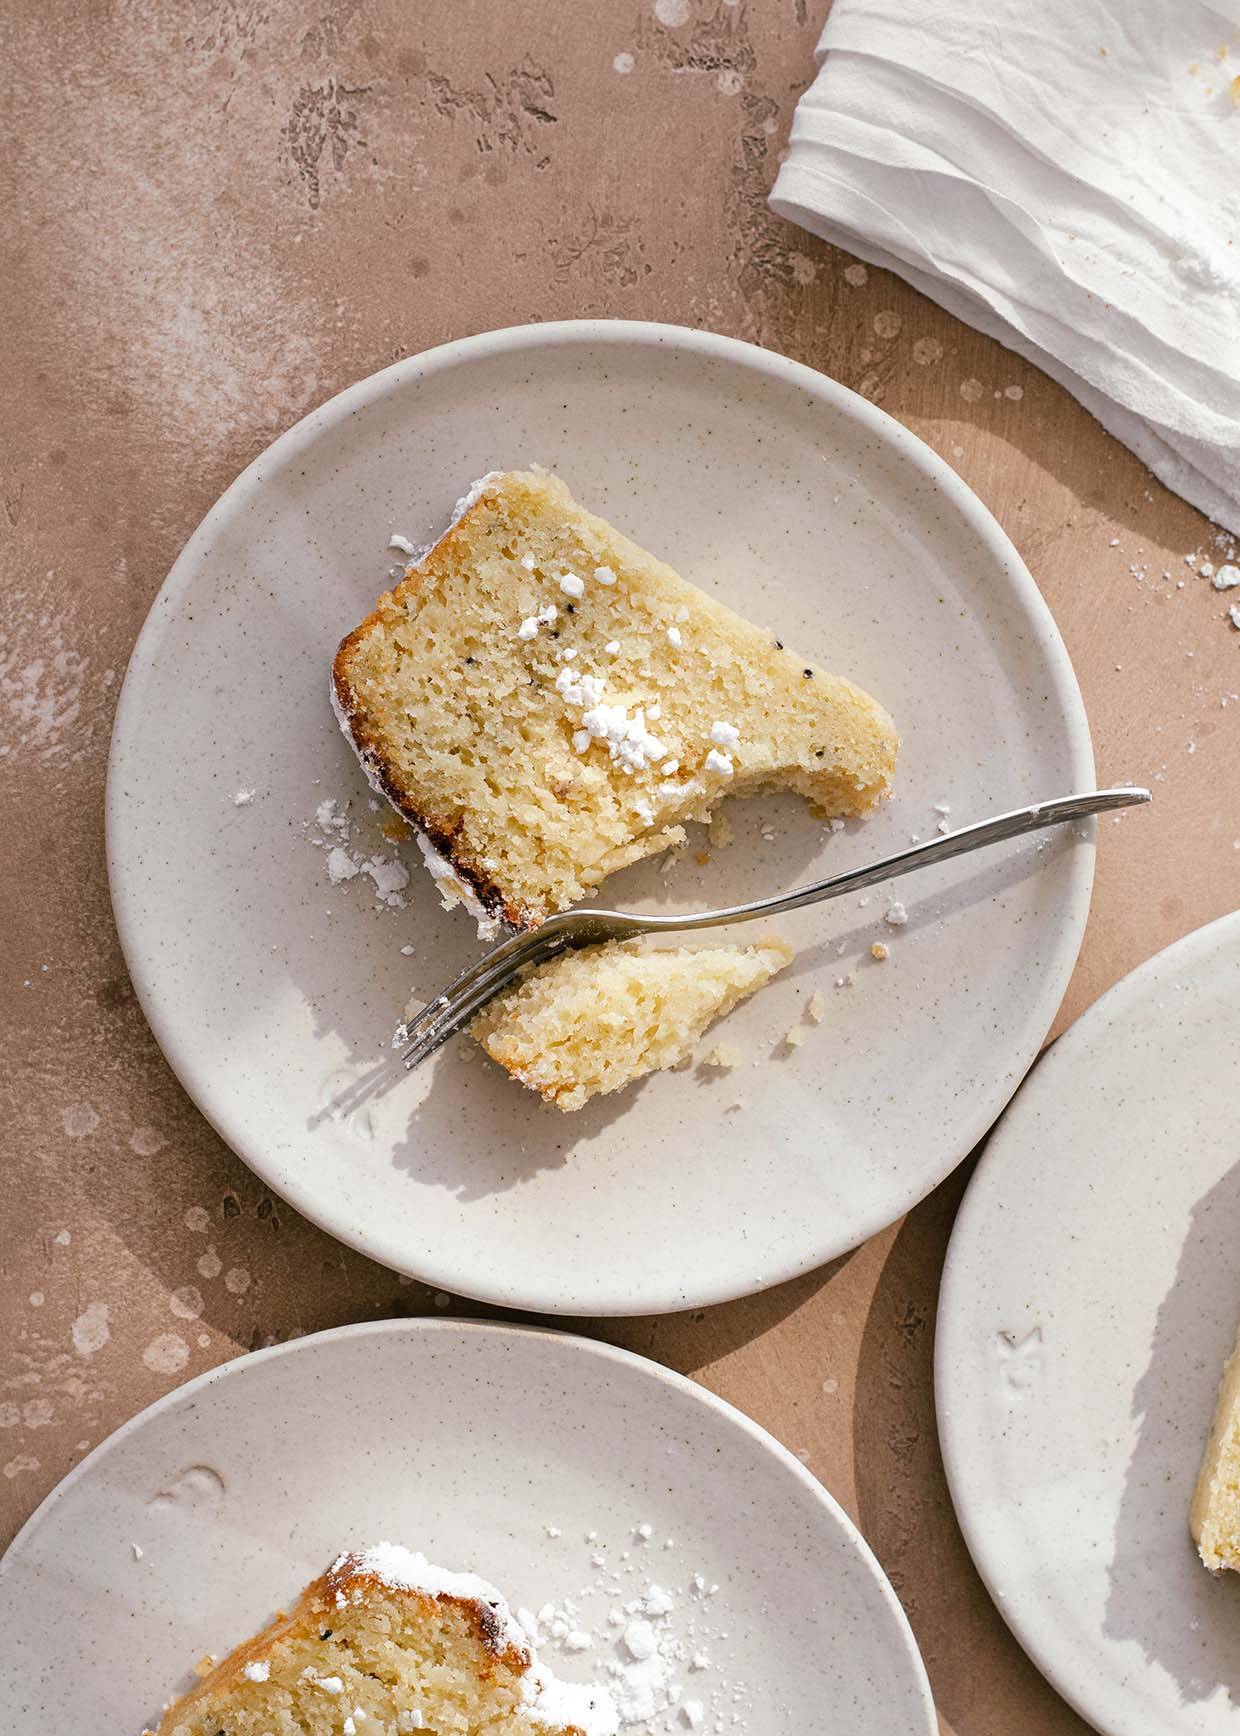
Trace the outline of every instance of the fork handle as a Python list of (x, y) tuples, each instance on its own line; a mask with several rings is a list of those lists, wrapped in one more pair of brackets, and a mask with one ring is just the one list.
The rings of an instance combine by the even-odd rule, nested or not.
[(640, 917), (642, 931), (695, 929), (775, 916), (842, 895), (1024, 834), (1084, 818), (1102, 811), (1148, 802), (1152, 797), (1149, 789), (1125, 787), (1077, 794), (1035, 804), (941, 835), (874, 863), (750, 903), (691, 916), (677, 915)]

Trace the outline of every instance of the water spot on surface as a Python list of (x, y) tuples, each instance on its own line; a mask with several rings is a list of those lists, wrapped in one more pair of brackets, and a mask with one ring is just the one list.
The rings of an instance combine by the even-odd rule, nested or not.
[(100, 1117), (97, 1111), (88, 1104), (72, 1104), (63, 1109), (62, 1120), (65, 1134), (71, 1138), (79, 1138), (91, 1136), (99, 1125)]
[(175, 1290), (169, 1298), (169, 1310), (179, 1318), (188, 1320), (200, 1317), (203, 1312), (205, 1304), (201, 1291), (195, 1286), (185, 1285)]
[(185, 1365), (189, 1356), (189, 1348), (184, 1339), (175, 1333), (163, 1333), (153, 1339), (144, 1350), (142, 1359), (146, 1367), (156, 1372), (171, 1374), (179, 1372)]
[(74, 1348), (80, 1356), (88, 1357), (96, 1353), (108, 1343), (110, 1336), (109, 1318), (111, 1309), (107, 1303), (97, 1301), (90, 1304), (73, 1322), (71, 1332)]

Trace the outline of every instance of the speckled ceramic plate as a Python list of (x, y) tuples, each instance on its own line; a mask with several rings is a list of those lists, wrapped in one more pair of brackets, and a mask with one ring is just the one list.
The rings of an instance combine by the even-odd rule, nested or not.
[(1240, 913), (1202, 928), (1155, 957), (1112, 989), (1059, 1040), (1021, 1090), (983, 1155), (953, 1232), (939, 1313), (937, 1348), (939, 1426), (956, 1509), (975, 1561), (1018, 1639), (1061, 1694), (1110, 1736), (1240, 1731), (1240, 1575), (1209, 1576), (1188, 1537), (1187, 1512), (1222, 1365), (1233, 1344), (1240, 1305)]
[[(222, 498), (187, 546), (157, 599), (132, 657), (116, 720), (107, 802), (110, 875), (121, 940), (146, 1015), (179, 1077), (205, 1114), (271, 1187), (328, 1230), (390, 1266), (495, 1303), (578, 1314), (664, 1310), (732, 1298), (811, 1268), (863, 1240), (927, 1193), (982, 1135), (1032, 1060), (1061, 998), (1085, 921), (1092, 871), (1092, 833), (1030, 840), (901, 882), (908, 926), (888, 928), (882, 891), (805, 914), (782, 925), (801, 955), (788, 973), (730, 1018), (725, 1034), (750, 1057), (737, 1071), (667, 1073), (566, 1117), (510, 1081), (463, 1038), (410, 1079), (384, 1059), (389, 1034), (411, 991), (430, 997), (478, 950), (470, 919), (444, 913), (412, 847), (405, 908), (380, 905), (372, 876), (331, 885), (318, 803), (347, 802), (353, 860), (395, 856), (327, 701), (332, 650), (387, 582), (389, 531), (430, 540), (467, 482), (488, 468), (539, 460), (560, 470), (583, 500), (789, 643), (882, 696), (904, 735), (894, 801), (873, 820), (832, 835), (794, 797), (736, 803), (736, 840), (724, 851), (691, 850), (670, 877), (652, 863), (607, 882), (608, 901), (690, 908), (736, 900), (883, 854), (939, 823), (938, 803), (958, 822), (1091, 784), (1094, 771), (1078, 689), (1049, 614), (1009, 542), (951, 470), (885, 414), (815, 372), (734, 340), (653, 325), (585, 322), (488, 334), (403, 363), (347, 391), (283, 436)], [(794, 1053), (780, 1041), (816, 988), (828, 996), (827, 1018)], [(885, 965), (869, 957), (879, 938), (892, 947)]]
[(500, 1585), (516, 1608), (573, 1602), (573, 1629), (591, 1636), (588, 1646), (545, 1651), (558, 1674), (607, 1682), (632, 1697), (634, 1678), (606, 1669), (626, 1657), (607, 1612), (662, 1586), (673, 1606), (655, 1624), (665, 1662), (654, 1666), (656, 1715), (629, 1726), (635, 1733), (690, 1728), (693, 1716), (666, 1709), (671, 1686), (711, 1732), (718, 1717), (754, 1736), (840, 1729), (854, 1736), (930, 1736), (936, 1727), (926, 1677), (908, 1623), (884, 1575), (850, 1520), (796, 1459), (751, 1421), (690, 1381), (624, 1351), (552, 1331), (426, 1320), (345, 1327), (223, 1365), (159, 1401), (102, 1444), (49, 1496), (0, 1563), (0, 1728), (24, 1736), (62, 1736), (69, 1731), (135, 1736), (205, 1650), (220, 1653), (258, 1628), (342, 1548), (390, 1538), (420, 1549), (440, 1565), (477, 1570)]

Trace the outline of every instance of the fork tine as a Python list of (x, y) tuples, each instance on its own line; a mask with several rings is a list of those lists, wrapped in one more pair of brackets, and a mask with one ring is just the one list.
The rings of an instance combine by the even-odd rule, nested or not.
[(527, 934), (513, 936), (464, 969), (435, 999), (431, 1001), (412, 1019), (399, 1024), (392, 1040), (392, 1046), (398, 1048), (416, 1038), (477, 982), (497, 968), (505, 967), (511, 957), (523, 958), (526, 945), (532, 937)]
[(566, 936), (554, 933), (541, 938), (536, 933), (522, 938), (527, 944), (514, 948), (501, 959), (494, 952), (465, 974), (404, 1028), (398, 1039), (406, 1044), (400, 1056), (405, 1069), (411, 1072), (461, 1029), (526, 967), (542, 963), (566, 944)]
[(416, 1039), (402, 1051), (401, 1060), (406, 1071), (412, 1071), (427, 1059), (470, 1022), (474, 1016), (508, 985), (513, 973), (503, 972), (496, 975), (479, 986), (468, 996), (454, 1003), (421, 1031)]
[(467, 993), (447, 999), (446, 1004), (436, 1003), (431, 1010), (431, 1017), (423, 1019), (416, 1030), (411, 1026), (408, 1042), (402, 1051), (401, 1059), (406, 1069), (411, 1070), (459, 1029), (478, 1010), (505, 987), (513, 974), (506, 967), (477, 980)]

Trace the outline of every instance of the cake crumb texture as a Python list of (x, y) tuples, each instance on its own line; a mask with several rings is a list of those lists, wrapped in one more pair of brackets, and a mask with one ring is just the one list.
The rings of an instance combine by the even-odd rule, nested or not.
[(1240, 1335), (1224, 1369), (1190, 1509), (1190, 1531), (1205, 1565), (1215, 1572), (1222, 1567), (1240, 1571)]
[(540, 1665), (499, 1592), (476, 1576), (446, 1573), (398, 1545), (380, 1544), (361, 1554), (343, 1554), (323, 1576), (305, 1589), (293, 1610), (227, 1656), (198, 1687), (167, 1708), (157, 1736), (402, 1736), (418, 1730), (432, 1736), (614, 1736), (618, 1718), (607, 1691), (560, 1681)]
[(475, 487), (449, 531), (341, 644), (333, 664), (333, 696), (340, 720), (374, 784), (428, 839), (488, 912), (527, 928), (579, 900), (613, 871), (682, 842), (687, 819), (707, 820), (724, 794), (786, 786), (802, 793), (822, 816), (860, 816), (888, 793), (897, 745), (895, 730), (883, 707), (850, 682), (827, 674), (681, 577), (575, 502), (564, 483), (548, 472), (497, 472)]
[(612, 942), (562, 955), (530, 973), (520, 984), (495, 999), (472, 1024), (471, 1033), (492, 1058), (518, 1080), (564, 1111), (577, 1110), (593, 1096), (614, 1092), (651, 1072), (676, 1066), (689, 1058), (697, 1041), (710, 1024), (760, 988), (792, 959), (792, 948), (770, 936), (755, 945), (648, 950), (638, 941)]

